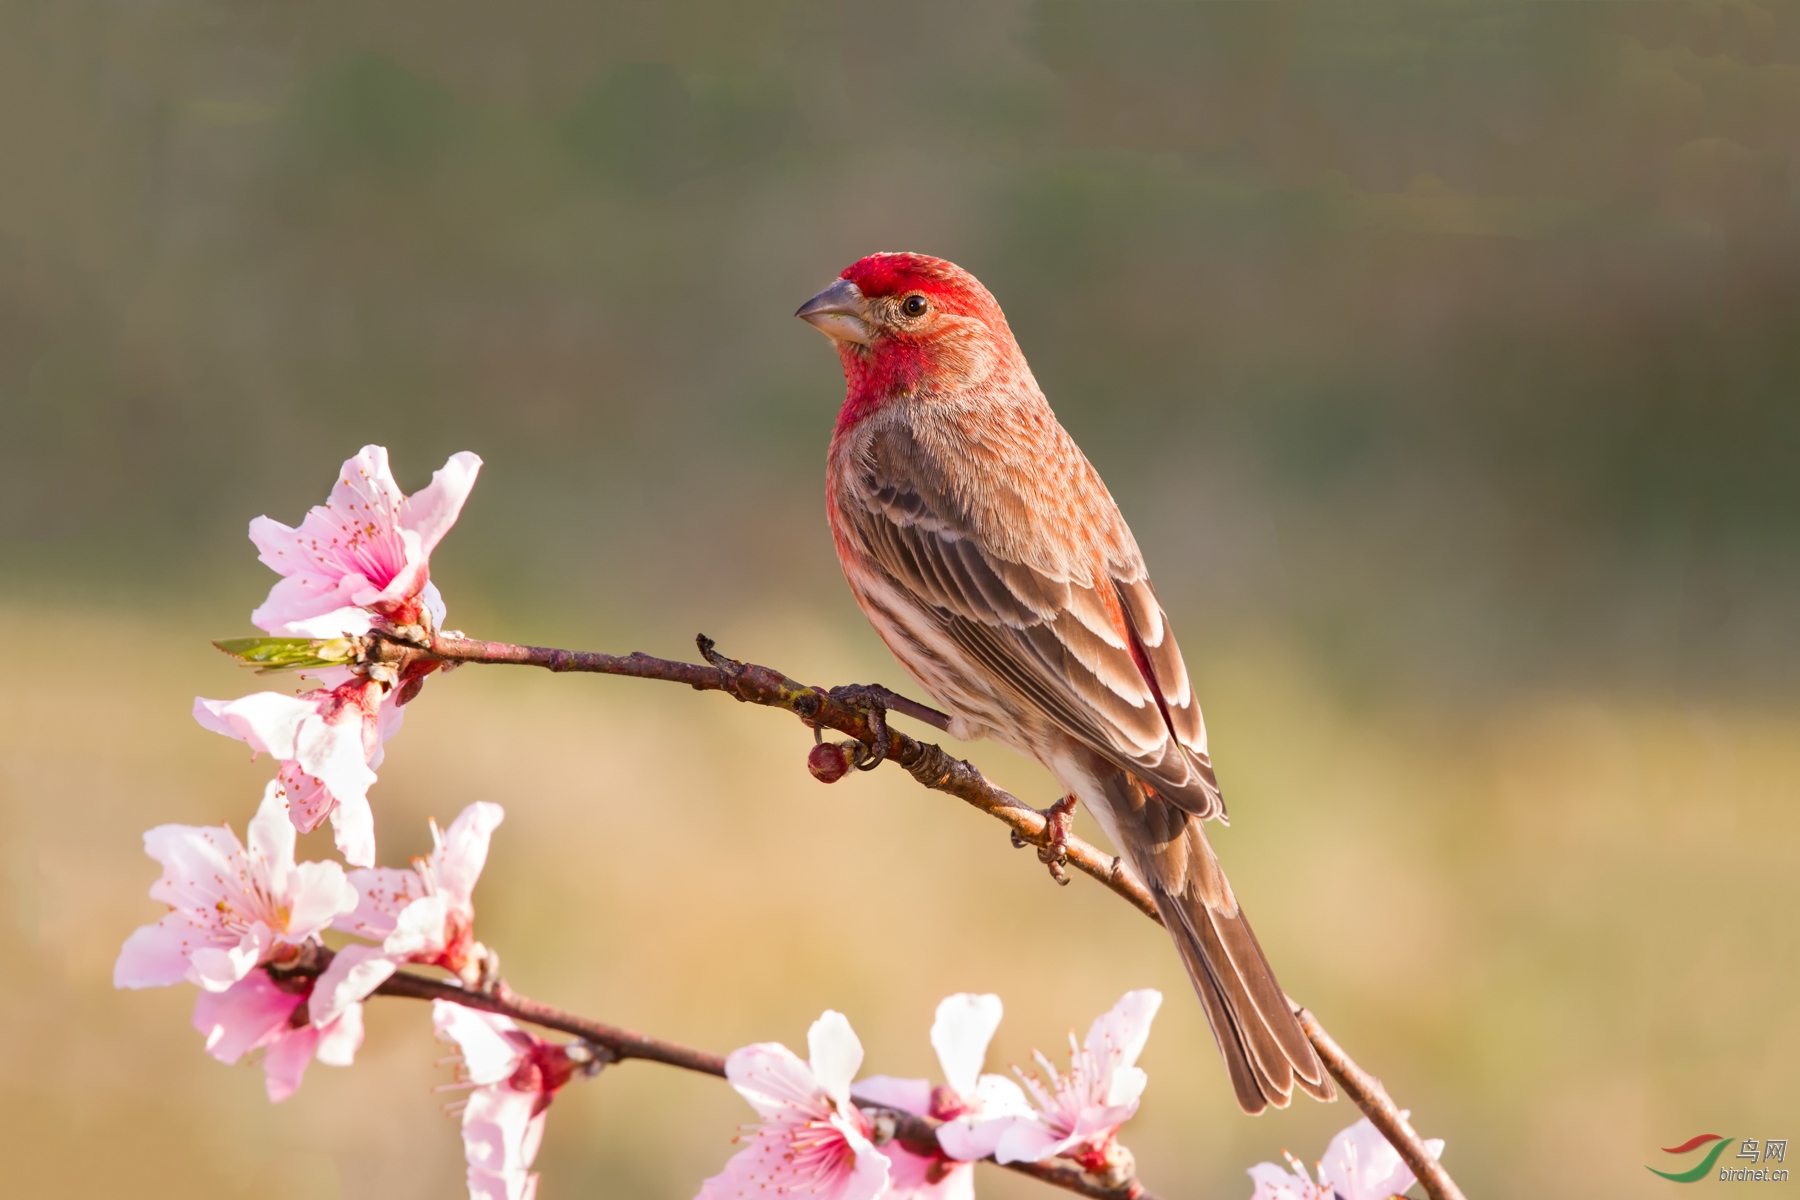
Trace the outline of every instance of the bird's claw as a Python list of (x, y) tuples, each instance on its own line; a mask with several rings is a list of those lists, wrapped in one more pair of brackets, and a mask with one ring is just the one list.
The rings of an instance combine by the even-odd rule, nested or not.
[(862, 742), (854, 764), (857, 770), (867, 771), (875, 769), (887, 758), (889, 733), (886, 723), (887, 697), (892, 694), (878, 685), (844, 685), (830, 690), (827, 694), (831, 699), (862, 711), (866, 715), (871, 733), (871, 740)]
[[(1068, 859), (1067, 841), (1071, 833), (1073, 815), (1078, 803), (1076, 796), (1070, 795), (1064, 797), (1040, 813), (1046, 820), (1045, 834), (1047, 841), (1037, 848), (1037, 856), (1060, 886), (1070, 882), (1063, 868)], [(1016, 829), (1011, 835), (1014, 848), (1021, 848), (1029, 843)]]

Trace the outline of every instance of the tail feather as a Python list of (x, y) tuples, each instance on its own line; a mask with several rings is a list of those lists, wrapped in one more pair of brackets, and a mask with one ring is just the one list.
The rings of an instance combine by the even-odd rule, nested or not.
[(1290, 1008), (1204, 834), (1200, 821), (1145, 791), (1140, 783), (1122, 772), (1106, 786), (1107, 799), (1128, 799), (1116, 817), (1136, 816), (1118, 822), (1128, 858), (1152, 894), (1203, 1005), (1241, 1107), (1254, 1115), (1270, 1105), (1286, 1108), (1296, 1088), (1325, 1102), (1335, 1098), (1335, 1089)]

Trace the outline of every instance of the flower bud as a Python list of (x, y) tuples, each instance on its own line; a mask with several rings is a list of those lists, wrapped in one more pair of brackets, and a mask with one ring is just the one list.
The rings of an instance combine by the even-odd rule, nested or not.
[(855, 743), (820, 743), (812, 748), (807, 759), (808, 770), (819, 781), (825, 783), (835, 783), (847, 774), (853, 762)]

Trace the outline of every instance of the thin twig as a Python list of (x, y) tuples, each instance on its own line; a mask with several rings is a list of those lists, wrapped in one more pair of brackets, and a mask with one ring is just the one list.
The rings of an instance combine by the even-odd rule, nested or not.
[[(741, 701), (792, 712), (811, 728), (831, 728), (867, 744), (878, 736), (867, 711), (835, 698), (826, 690), (801, 684), (772, 668), (729, 659), (714, 652), (712, 640), (702, 635), (696, 640), (709, 664), (694, 664), (636, 653), (620, 656), (439, 636), (426, 648), (377, 636), (369, 646), (369, 657), (401, 668), (430, 660), (535, 666), (559, 672), (587, 672), (684, 683), (698, 690), (726, 692)], [(922, 786), (953, 795), (1008, 825), (1025, 842), (1044, 848), (1052, 838), (1047, 815), (993, 784), (968, 761), (954, 759), (935, 744), (920, 741), (886, 726), (886, 758), (900, 765)], [(1413, 1170), (1432, 1200), (1464, 1200), (1463, 1195), (1378, 1082), (1348, 1056), (1311, 1013), (1295, 1005), (1304, 1031), (1334, 1078)], [(1118, 859), (1071, 835), (1066, 840), (1067, 863), (1103, 884), (1160, 925), (1161, 919), (1148, 892), (1120, 869)], [(947, 730), (949, 716), (879, 688), (886, 707)]]
[(1301, 1026), (1335, 1080), (1390, 1142), (1430, 1195), (1441, 1200), (1464, 1200), (1463, 1194), (1437, 1159), (1433, 1157), (1380, 1081), (1357, 1065), (1322, 1026), (1311, 1012), (1290, 998), (1288, 1002)]
[[(372, 994), (423, 1000), (443, 1000), (565, 1033), (610, 1052), (614, 1061), (639, 1060), (658, 1063), (720, 1078), (726, 1078), (725, 1057), (583, 1017), (519, 995), (501, 981), (491, 993), (468, 988), (455, 981), (400, 971), (387, 978)], [(1135, 1179), (1111, 1190), (1091, 1181), (1077, 1165), (1063, 1162), (994, 1164), (992, 1157), (981, 1160), (1094, 1200), (1159, 1200)], [(936, 1120), (859, 1098), (852, 1093), (853, 1103), (891, 1124), (894, 1139), (926, 1155), (937, 1152)], [(334, 952), (316, 943), (307, 943), (295, 956), (266, 968), (278, 979), (317, 978), (331, 962)]]
[[(828, 690), (804, 685), (771, 668), (718, 657), (724, 666), (694, 664), (636, 653), (620, 656), (438, 636), (428, 649), (380, 638), (373, 643), (371, 657), (403, 670), (419, 660), (536, 666), (558, 672), (585, 672), (682, 683), (701, 691), (723, 691), (743, 702), (790, 711), (812, 728), (829, 728), (866, 743), (875, 739), (867, 711), (832, 697)], [(925, 787), (952, 795), (1007, 824), (1025, 842), (1041, 847), (1050, 844), (1050, 824), (1044, 814), (993, 783), (968, 761), (955, 759), (934, 743), (922, 742), (888, 726), (887, 759), (898, 764)], [(1159, 924), (1161, 919), (1148, 892), (1119, 869), (1119, 859), (1072, 835), (1066, 841), (1067, 864), (1102, 883)], [(950, 718), (924, 705), (909, 701), (906, 706), (888, 705), (942, 729)]]

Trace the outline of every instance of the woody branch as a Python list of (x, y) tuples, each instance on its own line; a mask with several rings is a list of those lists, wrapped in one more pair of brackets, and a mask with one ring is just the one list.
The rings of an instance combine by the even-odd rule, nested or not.
[[(580, 1016), (515, 993), (503, 980), (486, 990), (465, 987), (456, 981), (400, 971), (386, 979), (371, 995), (446, 1001), (577, 1037), (606, 1064), (635, 1060), (656, 1063), (726, 1079), (726, 1061), (723, 1056)], [(997, 1164), (990, 1158), (981, 1160), (1092, 1200), (1159, 1200), (1133, 1177), (1120, 1187), (1106, 1188), (1090, 1180), (1078, 1166), (1054, 1162)], [(860, 1099), (853, 1092), (851, 1097), (892, 1139), (925, 1154), (936, 1153), (938, 1121)], [(324, 973), (335, 954), (318, 943), (308, 943), (286, 959), (270, 965), (270, 975), (279, 981), (315, 978)]]
[[(786, 710), (815, 730), (832, 729), (871, 749), (876, 760), (896, 763), (924, 787), (950, 794), (1010, 826), (1017, 841), (1047, 849), (1053, 843), (1053, 818), (995, 785), (968, 761), (954, 759), (936, 744), (920, 741), (888, 726), (878, 708), (901, 713), (944, 731), (950, 726), (948, 715), (881, 688), (823, 689), (805, 685), (772, 668), (730, 659), (716, 652), (713, 641), (702, 634), (696, 639), (706, 664), (664, 659), (636, 652), (624, 656), (469, 639), (439, 633), (421, 645), (373, 634), (364, 652), (368, 661), (392, 665), (401, 679), (420, 678), (427, 671), (450, 664), (477, 663), (534, 666), (557, 672), (595, 673), (683, 683), (697, 690), (725, 692), (742, 702)], [(1301, 1025), (1333, 1078), (1407, 1163), (1432, 1200), (1464, 1200), (1462, 1192), (1400, 1111), (1379, 1080), (1357, 1065), (1311, 1013), (1290, 999)], [(1064, 839), (1062, 861), (1101, 883), (1160, 925), (1161, 919), (1148, 892), (1120, 870), (1119, 861), (1071, 834)]]

